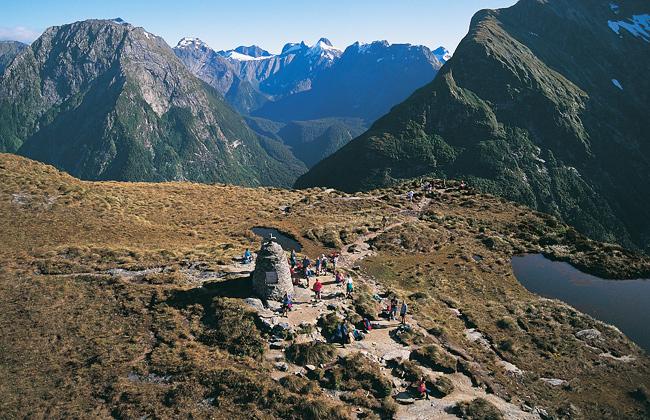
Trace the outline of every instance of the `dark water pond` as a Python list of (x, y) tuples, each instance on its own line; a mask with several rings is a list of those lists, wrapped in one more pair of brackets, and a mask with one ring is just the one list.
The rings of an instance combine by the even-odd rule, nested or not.
[(646, 351), (650, 353), (650, 280), (646, 279), (627, 280), (619, 281), (602, 279), (582, 272), (567, 263), (552, 261), (540, 254), (513, 257), (512, 262), (514, 273), (519, 282), (530, 291), (545, 297), (559, 299), (581, 311), (617, 327)]
[(301, 251), (302, 247), (300, 243), (294, 239), (276, 229), (263, 227), (255, 227), (251, 229), (254, 234), (262, 238), (268, 238), (272, 234), (285, 251), (289, 251), (293, 250), (297, 251)]

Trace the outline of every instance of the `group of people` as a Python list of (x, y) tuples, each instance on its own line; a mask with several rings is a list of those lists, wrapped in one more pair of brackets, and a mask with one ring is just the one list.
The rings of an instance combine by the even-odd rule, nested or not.
[(406, 317), (408, 310), (408, 304), (403, 300), (400, 306), (396, 297), (392, 297), (386, 309), (390, 320), (396, 320), (397, 318), (398, 309), (399, 307), (400, 324), (405, 326), (406, 322)]

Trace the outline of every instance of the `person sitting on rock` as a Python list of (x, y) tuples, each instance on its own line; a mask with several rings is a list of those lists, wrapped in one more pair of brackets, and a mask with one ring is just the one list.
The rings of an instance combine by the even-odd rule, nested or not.
[(369, 333), (372, 329), (372, 325), (369, 319), (368, 318), (364, 318), (363, 321), (364, 331), (365, 333)]
[(287, 317), (288, 317), (288, 313), (292, 308), (292, 301), (291, 296), (287, 293), (286, 292), (283, 299), (282, 310), (282, 316)]
[(246, 248), (246, 249), (243, 256), (243, 262), (244, 264), (248, 264), (252, 262), (252, 254), (249, 248)]
[(338, 287), (339, 286), (343, 283), (343, 281), (344, 279), (342, 274), (338, 271), (336, 271), (335, 274), (335, 281)]
[(419, 398), (425, 398), (428, 400), (430, 399), (429, 395), (429, 391), (426, 386), (426, 382), (424, 376), (417, 381), (416, 386), (417, 391), (419, 396)]
[(318, 300), (321, 300), (321, 294), (323, 286), (319, 279), (316, 279), (316, 281), (313, 286), (313, 291), (315, 292), (317, 301)]

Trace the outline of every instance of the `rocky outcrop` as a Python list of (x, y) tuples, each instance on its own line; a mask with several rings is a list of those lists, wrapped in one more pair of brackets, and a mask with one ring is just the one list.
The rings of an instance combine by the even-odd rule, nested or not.
[(282, 301), (285, 294), (293, 295), (293, 284), (289, 265), (284, 250), (278, 243), (271, 239), (264, 241), (260, 249), (257, 254), (255, 269), (251, 275), (253, 288), (256, 295), (265, 300)]

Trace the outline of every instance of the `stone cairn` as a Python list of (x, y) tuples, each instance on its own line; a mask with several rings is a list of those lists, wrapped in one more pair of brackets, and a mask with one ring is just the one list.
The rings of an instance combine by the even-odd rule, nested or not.
[(260, 249), (257, 253), (255, 268), (252, 275), (253, 292), (263, 300), (271, 300), (281, 302), (285, 294), (293, 295), (294, 291), (290, 267), (283, 249), (272, 237), (264, 240)]

